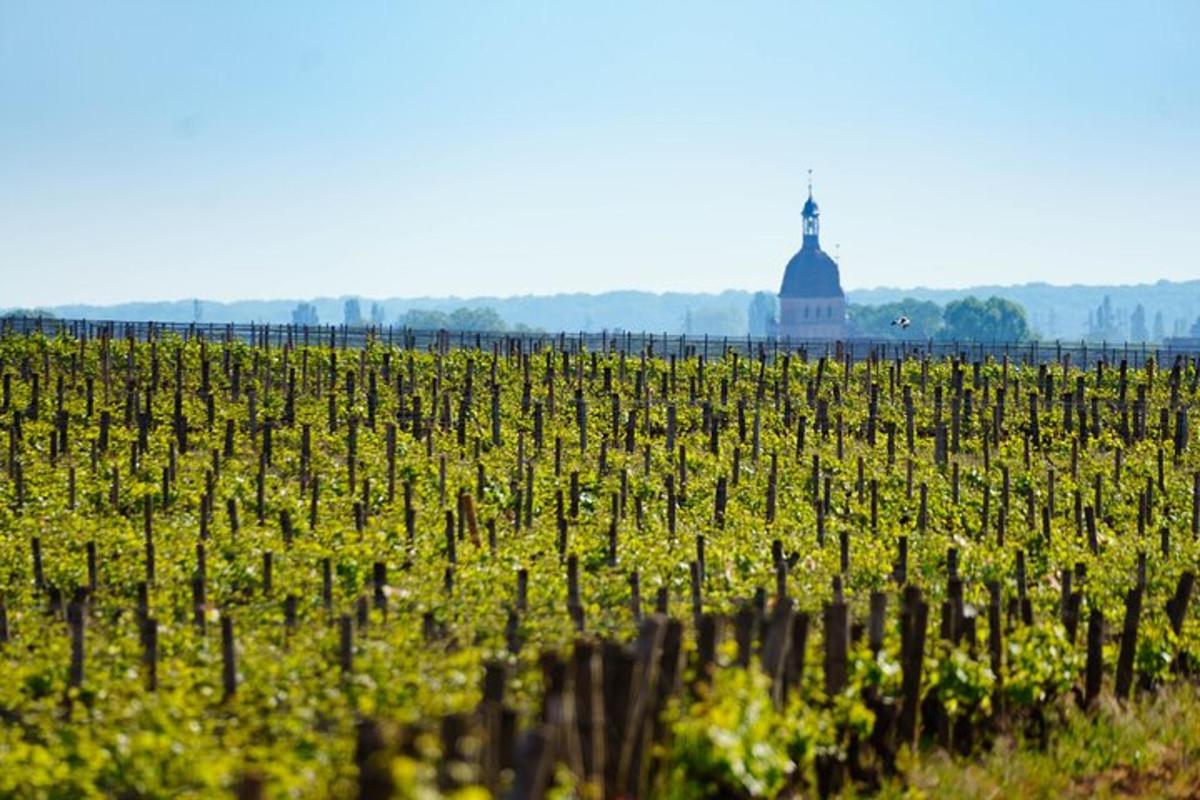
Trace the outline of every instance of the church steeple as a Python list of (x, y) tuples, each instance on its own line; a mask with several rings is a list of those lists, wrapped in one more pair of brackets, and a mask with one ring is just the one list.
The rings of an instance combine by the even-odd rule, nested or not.
[(802, 246), (806, 249), (811, 247), (819, 250), (819, 207), (813, 198), (812, 191), (811, 169), (809, 169), (808, 198), (802, 209), (803, 225), (803, 237)]
[(779, 310), (778, 335), (798, 342), (822, 340), (843, 340), (847, 333), (845, 294), (841, 286), (838, 264), (819, 247), (819, 208), (813, 197), (811, 173), (809, 169), (808, 196), (803, 206), (803, 245), (787, 264), (779, 292)]

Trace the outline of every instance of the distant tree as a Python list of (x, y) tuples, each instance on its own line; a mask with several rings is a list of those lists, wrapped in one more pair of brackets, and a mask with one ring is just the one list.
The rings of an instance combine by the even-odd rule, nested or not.
[(1087, 338), (1094, 341), (1117, 341), (1123, 338), (1118, 312), (1113, 307), (1110, 294), (1103, 297), (1102, 303), (1093, 312), (1089, 313), (1089, 321)]
[(1166, 336), (1165, 329), (1164, 315), (1162, 311), (1158, 310), (1155, 314), (1153, 332), (1153, 340), (1156, 342), (1162, 342)]
[(1012, 301), (993, 296), (983, 301), (973, 296), (948, 303), (943, 312), (944, 325), (938, 338), (953, 341), (994, 341), (1017, 342), (1029, 338), (1029, 328), (1024, 309)]
[(360, 326), (364, 324), (364, 320), (358, 298), (352, 298), (345, 301), (344, 308), (344, 324), (350, 326)]
[(304, 325), (315, 326), (319, 324), (318, 313), (315, 304), (302, 302), (297, 305), (295, 309), (291, 312), (292, 324), (297, 325)]
[[(851, 337), (916, 341), (931, 338), (937, 334), (943, 323), (943, 309), (934, 302), (906, 298), (900, 301), (875, 305), (851, 305), (848, 310)], [(891, 324), (902, 316), (909, 320), (908, 329)]]
[(769, 336), (774, 335), (776, 322), (776, 296), (768, 292), (758, 292), (753, 295), (747, 314), (749, 325), (749, 333), (753, 336)]
[(998, 297), (990, 297), (985, 304), (988, 310), (994, 339), (998, 341), (1015, 342), (1026, 341), (1030, 336), (1030, 330), (1024, 308), (1014, 301)]
[(385, 311), (382, 305), (376, 302), (373, 302), (370, 311), (370, 320), (372, 325), (381, 326), (385, 323)]
[(199, 299), (193, 299), (193, 322), (200, 323), (203, 319), (203, 310), (201, 302)]
[(942, 338), (949, 340), (978, 340), (983, 338), (982, 333), (987, 325), (987, 313), (983, 302), (976, 297), (972, 296), (947, 304), (943, 317), (945, 326), (942, 331)]
[(397, 323), (401, 326), (419, 330), (442, 330), (480, 332), (495, 332), (507, 330), (507, 324), (494, 309), (489, 307), (473, 308), (461, 307), (448, 314), (440, 311), (421, 309), (410, 309), (397, 319)]
[(504, 321), (496, 311), (490, 307), (474, 308), (464, 308), (455, 309), (449, 316), (449, 329), (459, 331), (485, 332), (489, 331), (496, 332), (505, 330), (507, 326)]
[(399, 326), (417, 330), (440, 330), (449, 328), (448, 317), (444, 312), (424, 309), (410, 309), (398, 317), (397, 322)]
[(1146, 313), (1143, 305), (1138, 303), (1130, 317), (1129, 330), (1130, 330), (1129, 339), (1134, 342), (1145, 342), (1150, 340), (1149, 330), (1146, 325)]
[(15, 308), (4, 313), (3, 318), (10, 319), (24, 318), (39, 319), (55, 319), (56, 315), (50, 311), (40, 308)]

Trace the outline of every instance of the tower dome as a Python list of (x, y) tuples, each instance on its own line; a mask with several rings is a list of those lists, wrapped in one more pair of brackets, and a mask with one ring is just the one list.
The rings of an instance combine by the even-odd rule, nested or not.
[(813, 197), (810, 183), (808, 197), (802, 209), (803, 229), (802, 246), (786, 266), (779, 294), (780, 304), (779, 335), (795, 339), (807, 340), (844, 338), (846, 332), (845, 311), (845, 296), (841, 285), (838, 265), (819, 245), (819, 207)]
[(818, 247), (803, 247), (788, 261), (779, 293), (780, 298), (789, 297), (844, 297), (837, 264), (831, 257)]

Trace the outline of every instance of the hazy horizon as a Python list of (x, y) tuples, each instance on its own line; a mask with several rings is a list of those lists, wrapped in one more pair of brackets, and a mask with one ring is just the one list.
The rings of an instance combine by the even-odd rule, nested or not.
[(0, 299), (0, 307), (252, 298), (514, 296), (635, 291), (777, 290), (784, 265), (800, 243), (800, 215), (810, 167), (822, 213), (822, 244), (840, 260), (845, 288), (1108, 284), (1193, 278), (1200, 246), (1200, 48), (1194, 48), (1200, 5), (1189, 3), (1116, 4), (815, 4), (618, 3), (582, 8), (543, 4), (176, 4), (6, 3), (0, 4)]
[[(150, 304), (203, 303), (233, 304), (240, 303), (299, 303), (317, 301), (341, 301), (351, 299), (384, 302), (448, 302), (459, 301), (476, 303), (489, 300), (546, 299), (572, 295), (595, 296), (619, 293), (633, 293), (659, 295), (690, 294), (717, 296), (727, 293), (766, 291), (772, 294), (777, 293), (777, 287), (762, 289), (729, 287), (714, 291), (660, 290), (647, 290), (634, 287), (619, 287), (600, 291), (554, 292), (533, 292), (518, 294), (482, 294), (374, 295), (359, 293), (328, 293), (306, 296), (279, 295), (273, 296), (241, 296), (224, 299), (211, 297), (175, 297), (153, 298), (132, 297), (103, 303), (75, 302), (29, 305), (13, 304), (0, 306), (0, 310), (25, 308), (29, 309), (71, 306), (90, 306), (103, 307)], [(1200, 277), (1178, 281), (1163, 279), (1132, 283), (1107, 284), (1095, 283), (1077, 283), (1065, 284), (1038, 281), (1015, 284), (975, 284), (964, 286), (876, 286), (847, 288), (848, 294), (892, 293), (901, 299), (905, 293), (946, 292), (999, 289), (1018, 289), (1042, 286), (1054, 289), (1087, 289), (1091, 290), (1132, 289), (1168, 284), (1185, 284), (1200, 283)]]

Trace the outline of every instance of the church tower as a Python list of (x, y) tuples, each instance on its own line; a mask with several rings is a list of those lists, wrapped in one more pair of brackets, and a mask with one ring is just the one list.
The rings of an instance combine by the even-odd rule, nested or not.
[(780, 308), (778, 336), (802, 341), (817, 340), (840, 340), (846, 337), (846, 304), (836, 262), (819, 247), (820, 210), (812, 195), (812, 188), (810, 179), (808, 198), (802, 209), (803, 229), (802, 247), (787, 264), (779, 294)]

